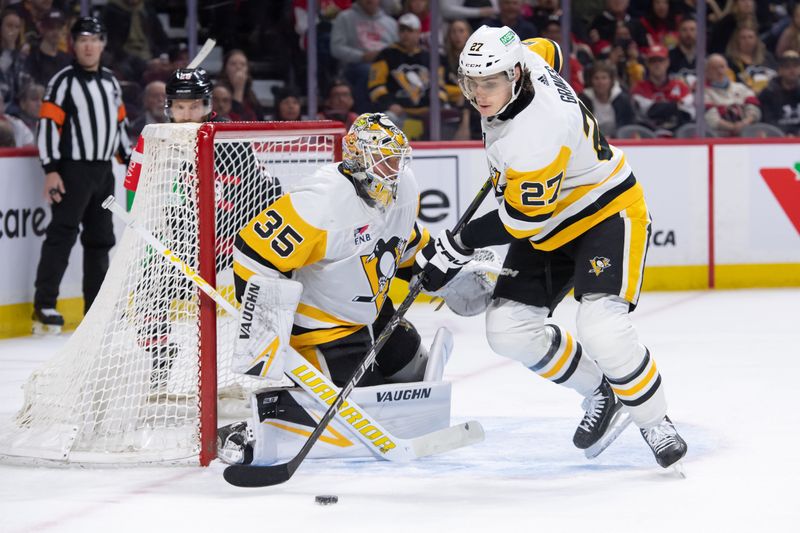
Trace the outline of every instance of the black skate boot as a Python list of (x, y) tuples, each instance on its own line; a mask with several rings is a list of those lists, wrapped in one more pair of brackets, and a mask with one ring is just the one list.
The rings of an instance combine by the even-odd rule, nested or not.
[(32, 330), (34, 334), (55, 334), (60, 333), (64, 323), (63, 317), (55, 308), (35, 308), (32, 316), (33, 322)]
[(217, 435), (217, 453), (219, 459), (228, 464), (250, 464), (253, 459), (253, 448), (252, 444), (255, 439), (253, 432), (245, 421), (243, 421), (218, 428)]
[(604, 377), (601, 383), (591, 396), (584, 399), (582, 406), (585, 410), (585, 414), (574, 435), (573, 440), (574, 445), (580, 449), (587, 449), (600, 440), (608, 428), (612, 420), (621, 408), (621, 404), (616, 397), (607, 380)]
[(686, 442), (681, 438), (673, 424), (666, 415), (663, 420), (657, 425), (649, 428), (640, 428), (641, 434), (653, 452), (657, 462), (662, 468), (668, 468), (684, 457), (688, 449)]

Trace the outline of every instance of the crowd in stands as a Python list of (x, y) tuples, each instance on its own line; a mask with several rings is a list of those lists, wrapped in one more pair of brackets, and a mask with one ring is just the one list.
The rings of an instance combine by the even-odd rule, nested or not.
[[(470, 33), (482, 24), (512, 27), (522, 39), (545, 37), (560, 42), (562, 37), (561, 0), (438, 0), (442, 19), (440, 35), (432, 35), (428, 0), (318, 0), (317, 29), (319, 118), (337, 119), (349, 124), (360, 111), (381, 111), (392, 115), (413, 139), (428, 139), (430, 98), (440, 100), (442, 139), (480, 139), (480, 117), (457, 88), (458, 57)], [(696, 133), (694, 89), (697, 78), (697, 17), (695, 0), (572, 0), (571, 7), (569, 81), (609, 137), (689, 137)], [(707, 0), (704, 120), (712, 136), (800, 135), (800, 2), (772, 0)], [(308, 120), (305, 104), (307, 31), (310, 19), (306, 0), (239, 0), (235, 2), (199, 2), (199, 38), (216, 37), (224, 55), (218, 67), (210, 70), (215, 79), (213, 106), (216, 113), (232, 120)], [(80, 10), (79, 0), (0, 0), (0, 142), (14, 147), (32, 143), (40, 103), (51, 76), (71, 62), (68, 29)], [(163, 122), (164, 82), (172, 71), (189, 62), (185, 33), (177, 38), (171, 30), (184, 28), (186, 3), (181, 0), (94, 0), (90, 9), (104, 21), (109, 32), (104, 61), (121, 82), (133, 139), (148, 123)], [(429, 72), (430, 53), (439, 53), (440, 72)]]

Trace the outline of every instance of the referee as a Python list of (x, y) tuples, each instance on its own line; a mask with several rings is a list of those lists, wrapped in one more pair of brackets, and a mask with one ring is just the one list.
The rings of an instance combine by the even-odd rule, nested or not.
[(60, 284), (67, 266), (70, 253), (82, 225), (84, 310), (88, 311), (98, 292), (108, 268), (110, 250), (115, 243), (110, 210), (102, 209), (102, 201), (115, 190), (111, 159), (116, 154), (124, 163), (129, 159), (130, 143), (126, 131), (127, 119), (120, 86), (110, 70), (99, 66), (106, 43), (106, 30), (98, 18), (84, 17), (77, 20), (71, 29), (75, 59), (72, 64), (56, 73), (49, 82), (40, 112), (37, 140), (41, 161), (46, 175), (44, 191), (52, 208), (52, 220), (47, 228), (36, 276), (34, 303), (34, 328), (58, 331), (63, 324), (63, 317), (55, 310)]

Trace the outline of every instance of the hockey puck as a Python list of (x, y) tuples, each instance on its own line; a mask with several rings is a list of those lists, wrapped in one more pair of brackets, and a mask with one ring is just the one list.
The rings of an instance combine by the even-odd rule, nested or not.
[(319, 495), (315, 497), (315, 503), (325, 506), (328, 505), (332, 505), (338, 503), (338, 496), (334, 495)]

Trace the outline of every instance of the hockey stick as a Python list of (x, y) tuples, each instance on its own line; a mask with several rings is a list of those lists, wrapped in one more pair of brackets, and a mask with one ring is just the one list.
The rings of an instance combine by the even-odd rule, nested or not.
[[(478, 422), (473, 421), (435, 431), (415, 438), (405, 439), (395, 437), (357, 404), (351, 401), (347, 404), (347, 413), (339, 413), (342, 424), (371, 451), (388, 460), (402, 462), (406, 462), (419, 457), (439, 453), (482, 441), (484, 436), (482, 428)], [(239, 317), (239, 311), (195, 271), (178, 257), (154, 236), (151, 232), (139, 224), (115, 200), (113, 196), (109, 196), (103, 203), (103, 207), (110, 210), (169, 261), (234, 318)], [(323, 374), (319, 372), (302, 357), (293, 350), (289, 350), (287, 357), (287, 368), (286, 375), (322, 406), (326, 408), (330, 405), (329, 399), (340, 390)]]
[[(290, 479), (351, 393), (356, 384), (376, 358), (377, 354), (391, 335), (422, 289), (422, 281), (418, 279), (410, 284), (408, 294), (367, 353), (321, 419), (316, 428), (308, 438), (296, 456), (285, 463), (266, 466), (232, 465), (227, 467), (224, 472), (224, 479), (233, 485), (243, 487), (257, 487), (270, 486), (282, 483)], [(471, 219), (494, 185), (490, 177), (483, 185), (454, 228), (453, 233), (459, 233)], [(463, 428), (469, 432), (469, 422)]]
[(213, 49), (216, 44), (216, 40), (212, 38), (208, 38), (196, 55), (187, 66), (186, 68), (191, 69), (197, 68), (206, 58)]

